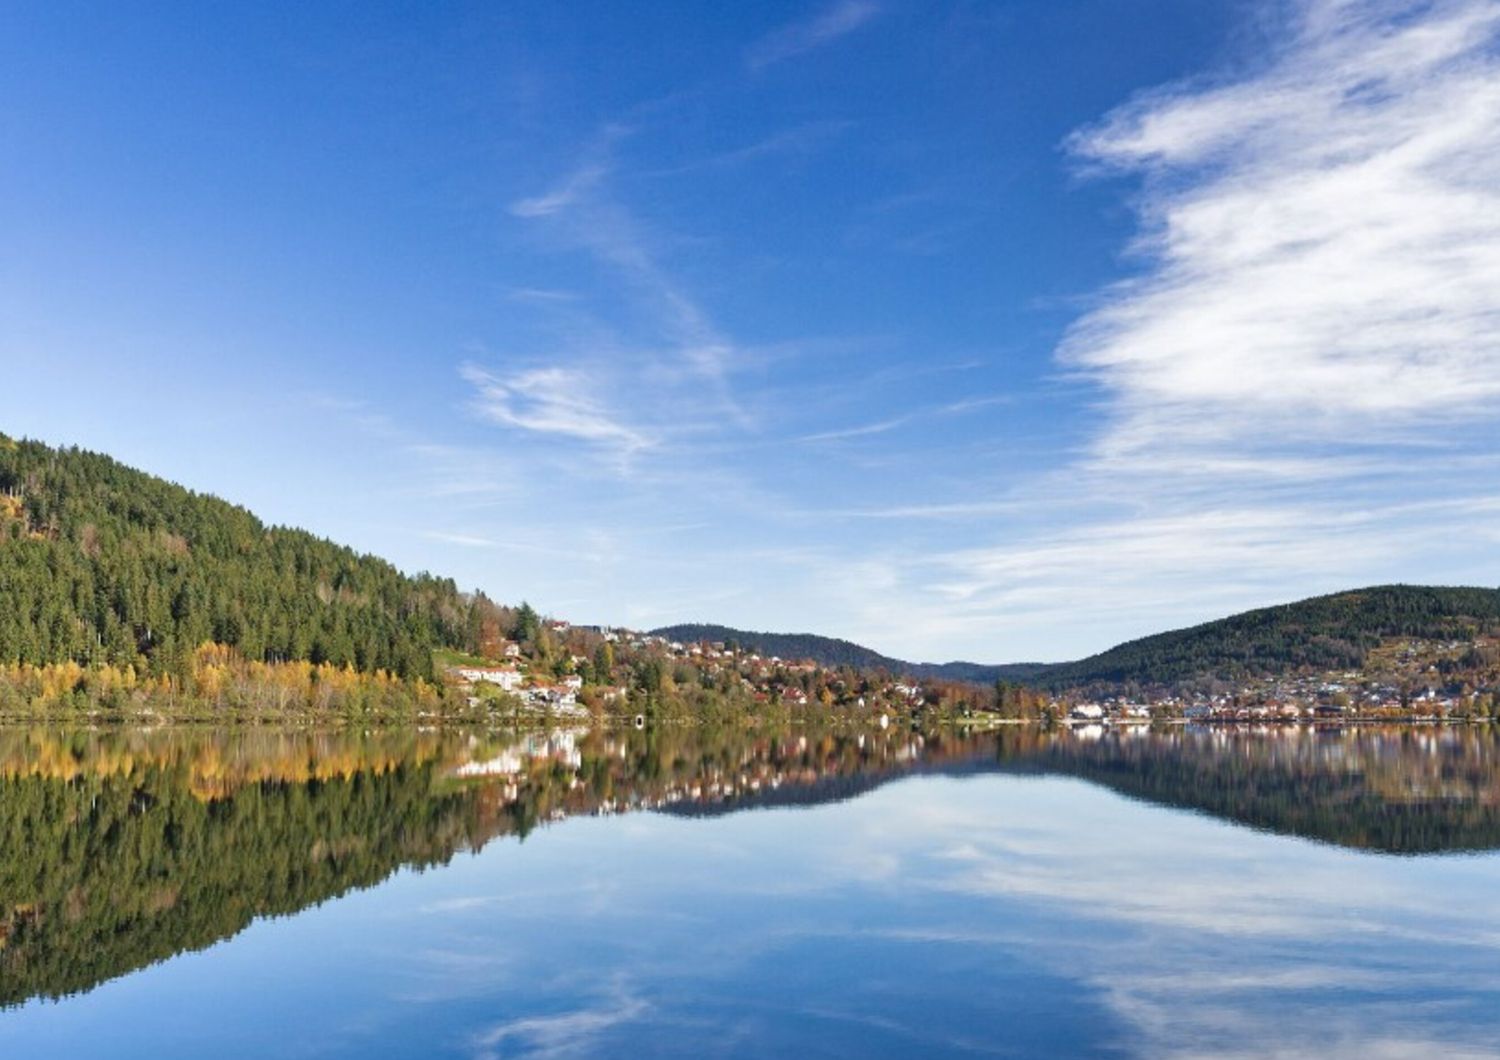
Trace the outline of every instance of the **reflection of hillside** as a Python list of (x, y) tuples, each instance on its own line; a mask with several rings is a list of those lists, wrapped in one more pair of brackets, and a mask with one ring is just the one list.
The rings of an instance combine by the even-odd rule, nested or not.
[[(850, 798), (904, 775), (962, 762), (989, 769), (995, 753), (995, 738), (938, 731), (924, 734), (910, 731), (808, 734), (800, 730), (784, 734), (758, 733), (740, 740), (706, 744), (689, 729), (650, 738), (636, 747), (645, 768), (637, 770), (625, 792), (616, 792), (602, 809), (655, 809), (685, 815), (713, 814), (760, 806), (814, 804)], [(628, 751), (622, 744), (614, 754)]]
[(190, 730), (61, 732), (50, 730), (0, 731), (0, 1005), (80, 991), (160, 959), (234, 935), (258, 916), (287, 914), (383, 879), (402, 866), (440, 865), (455, 853), (568, 816), (652, 810), (698, 816), (763, 806), (808, 805), (851, 798), (891, 780), (920, 773), (966, 774), (986, 770), (1069, 774), (1165, 805), (1191, 808), (1253, 826), (1361, 848), (1408, 853), (1500, 847), (1500, 740), (1490, 729), (1464, 728), (1245, 731), (1176, 729), (1162, 734), (1099, 728), (1090, 738), (1020, 726), (987, 735), (908, 731), (725, 730), (686, 726), (642, 731), (569, 731), (499, 736), (406, 732), (382, 734)]
[[(538, 823), (583, 814), (655, 808), (769, 788), (789, 790), (830, 775), (855, 776), (926, 752), (927, 744), (908, 735), (769, 736), (688, 728), (656, 732), (535, 734), (484, 740), (462, 734), (230, 733), (201, 730), (67, 732), (36, 730), (0, 732), (0, 1005), (72, 993), (185, 950), (200, 948), (237, 933), (258, 916), (287, 914), (381, 880), (402, 866), (435, 865), (502, 834), (524, 835)], [(981, 755), (985, 744), (968, 741), (947, 750)]]
[(1070, 774), (1156, 803), (1194, 809), (1250, 826), (1363, 849), (1405, 854), (1500, 848), (1500, 738), (1492, 727), (1388, 727), (1335, 729), (1275, 728), (1260, 732), (1234, 728), (1174, 729), (1161, 734), (1115, 729), (1094, 740), (1060, 737), (1011, 764), (1012, 768)]
[(459, 847), (482, 840), (496, 829), (472, 798), (433, 793), (433, 766), (419, 763), (305, 781), (268, 780), (242, 786), (223, 798), (205, 801), (189, 786), (187, 771), (147, 761), (125, 768), (63, 780), (29, 774), (2, 782), (0, 799), (0, 1004), (74, 992), (184, 950), (202, 947), (239, 931), (257, 916), (291, 913), (351, 889), (374, 884), (402, 864), (428, 865), (444, 861)]
[(809, 764), (756, 762), (743, 764), (739, 771), (714, 785), (693, 784), (673, 792), (655, 808), (680, 816), (713, 816), (753, 809), (817, 805), (854, 799), (895, 780), (918, 775), (963, 776), (995, 771), (997, 748), (1002, 756), (1020, 754), (1039, 745), (1037, 729), (1010, 729), (1007, 741), (997, 746), (997, 735), (976, 739), (959, 738), (950, 733), (904, 734), (882, 749), (892, 753), (846, 759), (832, 758), (815, 766)]

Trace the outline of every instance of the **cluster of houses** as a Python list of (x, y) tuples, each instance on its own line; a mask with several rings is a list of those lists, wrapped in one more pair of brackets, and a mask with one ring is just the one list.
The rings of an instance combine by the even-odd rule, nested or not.
[(564, 676), (553, 681), (539, 681), (515, 663), (502, 666), (487, 666), (465, 665), (454, 668), (455, 675), (473, 687), (483, 684), (492, 685), (514, 696), (522, 707), (532, 711), (562, 717), (586, 718), (590, 712), (578, 702), (578, 695), (584, 685), (583, 677), (575, 674)]
[[(845, 708), (891, 710), (921, 705), (927, 694), (922, 686), (910, 680), (863, 678), (854, 685), (809, 660), (793, 660), (742, 649), (720, 642), (682, 643), (661, 636), (608, 627), (576, 626), (550, 620), (546, 626), (561, 639), (571, 632), (575, 643), (584, 636), (612, 645), (623, 663), (654, 658), (667, 664), (684, 663), (723, 688), (725, 681), (757, 703), (802, 707), (815, 706), (826, 692)], [(556, 678), (533, 667), (518, 644), (504, 645), (504, 662), (492, 665), (464, 664), (451, 667), (450, 674), (470, 687), (471, 702), (479, 703), (484, 685), (505, 693), (524, 710), (565, 718), (587, 716), (588, 708), (579, 701), (586, 682), (579, 672)], [(608, 705), (626, 700), (626, 689), (617, 685), (593, 685), (587, 701)], [(584, 656), (569, 656), (574, 669), (597, 679)]]
[(925, 701), (927, 693), (923, 687), (908, 679), (880, 678), (868, 674), (855, 689), (814, 661), (789, 659), (733, 647), (723, 642), (683, 643), (648, 634), (628, 634), (626, 642), (631, 649), (662, 652), (668, 658), (688, 662), (713, 678), (728, 671), (737, 678), (742, 688), (761, 704), (777, 703), (797, 707), (811, 706), (816, 698), (809, 691), (812, 676), (822, 674), (822, 686), (835, 693), (835, 700), (840, 706), (860, 709), (913, 707)]
[(1436, 672), (1427, 666), (1397, 678), (1390, 674), (1373, 675), (1353, 671), (1247, 681), (1229, 692), (1163, 692), (1149, 697), (1105, 696), (1069, 704), (1066, 719), (1078, 724), (1143, 722), (1155, 719), (1225, 722), (1287, 722), (1371, 718), (1443, 719), (1476, 711), (1488, 713), (1500, 689), (1480, 682), (1461, 691), (1444, 682), (1423, 679)]

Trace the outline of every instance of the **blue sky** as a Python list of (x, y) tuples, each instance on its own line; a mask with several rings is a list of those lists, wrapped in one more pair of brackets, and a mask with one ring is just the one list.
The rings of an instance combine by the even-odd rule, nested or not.
[(829, 3), (318, 5), (3, 5), (0, 15), (0, 349), (8, 433), (94, 448), (285, 522), (573, 619), (647, 627), (685, 619), (840, 635), (913, 659), (1059, 659), (1240, 609), (1377, 581), (1500, 583), (1500, 427), (1500, 12), (1492, 2), (1067, 0), (960, 3), (838, 0)]

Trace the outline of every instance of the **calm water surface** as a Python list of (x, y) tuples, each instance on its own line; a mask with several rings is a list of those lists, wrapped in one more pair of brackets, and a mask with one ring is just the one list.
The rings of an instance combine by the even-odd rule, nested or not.
[(1007, 733), (991, 736), (885, 731), (350, 734), (0, 730), (0, 1056), (516, 1056), (521, 1055), (1500, 1056), (1500, 737), (1486, 728), (1337, 730)]

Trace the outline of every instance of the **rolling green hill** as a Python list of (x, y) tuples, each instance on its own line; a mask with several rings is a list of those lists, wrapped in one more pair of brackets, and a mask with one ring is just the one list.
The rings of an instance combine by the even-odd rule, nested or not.
[(782, 634), (741, 630), (714, 624), (680, 624), (652, 630), (653, 634), (684, 643), (705, 642), (735, 643), (761, 654), (792, 660), (811, 660), (826, 667), (847, 667), (867, 671), (883, 670), (894, 675), (907, 675), (988, 684), (1002, 678), (1011, 681), (1026, 681), (1046, 669), (1045, 664), (1025, 663), (994, 665), (958, 661), (939, 664), (909, 662), (886, 656), (850, 641), (811, 634)]
[(1212, 678), (1228, 680), (1301, 671), (1359, 667), (1371, 649), (1392, 636), (1426, 639), (1471, 638), (1479, 632), (1500, 630), (1500, 589), (1387, 585), (1321, 596), (1294, 603), (1255, 610), (1181, 630), (1166, 632), (1124, 643), (1099, 654), (1073, 662), (1049, 666), (1031, 678), (1042, 687), (1058, 689), (1096, 684), (1172, 684)]
[(807, 634), (777, 634), (744, 631), (716, 625), (688, 624), (665, 627), (652, 632), (679, 641), (733, 641), (764, 654), (898, 674), (986, 683), (1001, 679), (1051, 690), (1120, 684), (1171, 685), (1212, 679), (1229, 680), (1294, 672), (1359, 667), (1372, 649), (1388, 638), (1405, 636), (1424, 639), (1469, 638), (1481, 631), (1500, 631), (1500, 589), (1389, 585), (1345, 592), (1257, 610), (1120, 644), (1096, 655), (1068, 663), (991, 665), (972, 663), (916, 664), (889, 657), (848, 641)]
[(395, 673), (404, 677), (431, 677), (433, 646), (467, 647), (475, 600), (459, 593), (453, 581), (422, 574), (409, 577), (387, 562), (297, 530), (267, 526), (245, 509), (124, 466), (105, 456), (73, 448), (59, 449), (0, 437), (0, 664), (74, 662), (132, 667), (148, 673), (180, 670), (194, 647), (208, 640), (231, 646), (251, 660), (300, 660)]

